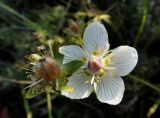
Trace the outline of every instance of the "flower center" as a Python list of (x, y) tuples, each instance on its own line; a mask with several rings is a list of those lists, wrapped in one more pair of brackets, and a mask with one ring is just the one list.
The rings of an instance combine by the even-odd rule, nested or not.
[(94, 73), (97, 73), (102, 67), (103, 66), (102, 59), (95, 56), (91, 57), (93, 58), (88, 62), (88, 69)]

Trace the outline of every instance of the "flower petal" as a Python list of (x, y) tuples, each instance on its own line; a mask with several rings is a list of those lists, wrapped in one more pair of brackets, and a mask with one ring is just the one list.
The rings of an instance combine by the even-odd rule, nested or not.
[(91, 77), (87, 76), (84, 71), (84, 69), (79, 69), (78, 71), (73, 74), (73, 75), (68, 78), (68, 81), (67, 86), (74, 89), (73, 90), (72, 92), (64, 91), (62, 91), (62, 95), (66, 95), (65, 96), (70, 98), (73, 99), (81, 99), (85, 98), (89, 96), (93, 90), (93, 87), (90, 82)]
[(111, 75), (109, 72), (107, 75), (106, 73), (106, 76), (102, 78), (99, 78), (102, 80), (98, 83), (97, 83), (95, 92), (96, 92), (97, 97), (99, 100), (100, 101), (104, 103), (113, 104), (111, 105), (116, 105), (120, 103), (123, 97), (125, 86), (123, 80), (122, 81), (121, 77)]
[(100, 55), (105, 54), (103, 53), (107, 53), (108, 49), (109, 49), (108, 36), (107, 32), (103, 24), (102, 24), (98, 22), (94, 22), (90, 24), (89, 24), (85, 30), (84, 33), (83, 37), (84, 41), (84, 48), (88, 53), (93, 54), (95, 52), (96, 52)]
[(116, 68), (116, 70), (120, 76), (124, 76), (128, 74), (133, 70), (137, 63), (138, 59), (138, 55), (136, 49), (132, 47), (126, 46), (121, 46), (117, 47), (117, 48), (113, 50), (113, 52), (109, 55), (111, 60), (111, 65), (109, 65)]
[(68, 45), (70, 46), (63, 46), (59, 48), (59, 52), (64, 55), (63, 64), (69, 63), (70, 62), (74, 60), (83, 60), (81, 59), (85, 58), (85, 54), (83, 50), (81, 50), (83, 49), (78, 46), (72, 45)]

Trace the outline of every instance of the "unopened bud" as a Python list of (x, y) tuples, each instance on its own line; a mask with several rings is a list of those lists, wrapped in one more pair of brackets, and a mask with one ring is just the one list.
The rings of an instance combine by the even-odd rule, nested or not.
[(59, 76), (60, 72), (60, 67), (56, 61), (56, 60), (50, 57), (48, 57), (40, 59), (37, 65), (37, 74), (42, 78), (47, 80), (51, 80), (55, 79)]
[(37, 54), (29, 54), (31, 55), (26, 55), (25, 57), (28, 61), (32, 62), (30, 61), (37, 61), (42, 57)]
[(70, 30), (74, 33), (78, 33), (79, 31), (79, 27), (77, 23), (76, 22), (72, 22), (70, 25)]

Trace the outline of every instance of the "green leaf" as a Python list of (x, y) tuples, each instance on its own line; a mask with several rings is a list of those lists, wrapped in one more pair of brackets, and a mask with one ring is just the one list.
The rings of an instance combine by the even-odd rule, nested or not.
[(63, 59), (63, 55), (59, 53), (58, 49), (59, 51), (59, 47), (61, 43), (61, 39), (57, 38), (58, 39), (55, 39), (51, 45), (51, 49), (54, 57), (61, 66)]
[(84, 65), (84, 62), (80, 60), (75, 60), (73, 61), (72, 61), (68, 63), (63, 65), (62, 70), (65, 74), (69, 75), (73, 73), (79, 69), (80, 67)]
[(29, 99), (33, 98), (39, 95), (44, 92), (45, 92), (44, 88), (42, 86), (38, 85), (35, 86), (30, 88), (29, 88), (28, 92), (26, 94), (26, 98)]

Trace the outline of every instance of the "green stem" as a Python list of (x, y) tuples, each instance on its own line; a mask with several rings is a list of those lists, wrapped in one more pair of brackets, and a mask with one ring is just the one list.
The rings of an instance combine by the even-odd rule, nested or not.
[(160, 88), (154, 85), (143, 79), (133, 75), (128, 75), (129, 77), (130, 78), (137, 82), (141, 83), (159, 92), (160, 92)]
[(21, 87), (21, 92), (23, 97), (25, 112), (26, 110), (26, 118), (32, 118), (32, 113), (30, 109), (30, 107), (26, 98), (25, 97), (25, 93), (26, 93), (24, 89)]
[(50, 92), (47, 92), (47, 101), (48, 113), (48, 118), (53, 118), (52, 113), (52, 101), (51, 97)]
[(141, 35), (145, 25), (147, 18), (147, 0), (144, 0), (143, 6), (143, 10), (141, 22), (138, 32), (135, 39), (134, 46), (135, 47), (136, 47), (139, 40), (140, 36)]

